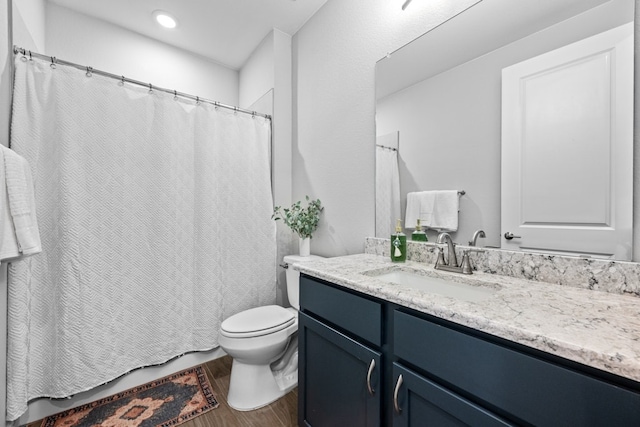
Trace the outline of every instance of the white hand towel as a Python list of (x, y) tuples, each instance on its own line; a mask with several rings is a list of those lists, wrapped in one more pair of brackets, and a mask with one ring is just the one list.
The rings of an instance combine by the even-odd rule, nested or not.
[(418, 217), (421, 221), (421, 225), (426, 226), (430, 226), (432, 222), (432, 219), (436, 194), (436, 191), (423, 191), (421, 192), (411, 192), (407, 194), (407, 206), (405, 214), (405, 228), (415, 228), (417, 223)]
[(0, 235), (0, 261), (15, 258), (20, 256), (20, 253), (16, 236), (14, 229), (14, 225), (9, 206), (9, 198), (6, 183), (4, 161), (4, 150), (0, 149)]
[(0, 164), (0, 198), (2, 205), (0, 212), (2, 221), (0, 241), (0, 260), (36, 254), (42, 250), (36, 215), (35, 201), (32, 178), (29, 166), (26, 160), (10, 149), (0, 145), (0, 154), (2, 158)]
[(432, 220), (429, 227), (443, 231), (457, 231), (458, 225), (459, 201), (459, 194), (457, 190), (450, 190), (445, 191), (436, 191)]

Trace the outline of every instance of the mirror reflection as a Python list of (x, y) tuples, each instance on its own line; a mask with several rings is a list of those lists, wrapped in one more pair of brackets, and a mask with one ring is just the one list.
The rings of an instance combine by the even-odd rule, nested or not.
[[(438, 190), (465, 191), (459, 199), (457, 227), (450, 233), (457, 243), (467, 244), (477, 230), (484, 230), (486, 237), (478, 240), (478, 246), (631, 260), (632, 248), (631, 234), (632, 206), (633, 26), (634, 0), (596, 0), (530, 1), (484, 0), (376, 63), (376, 115), (377, 139), (376, 236), (386, 238), (396, 218), (407, 218), (407, 194)], [(538, 61), (546, 55), (574, 62), (546, 66), (544, 70), (524, 74), (525, 79), (510, 83), (525, 90), (511, 90), (502, 72)], [(570, 50), (611, 32), (620, 35), (621, 41), (612, 41), (613, 48), (595, 48), (596, 54), (581, 53), (585, 59), (574, 59)], [(505, 147), (521, 146), (514, 160), (504, 161)], [(557, 91), (553, 85), (541, 86), (541, 79), (527, 80), (534, 73), (556, 83)], [(392, 164), (394, 154), (397, 158), (397, 195)], [(504, 225), (505, 220), (513, 216), (514, 205), (517, 225)], [(438, 229), (427, 229), (429, 241), (435, 241)], [(513, 176), (508, 164), (522, 166)], [(625, 81), (632, 89), (615, 92)], [(407, 223), (404, 227), (409, 235), (416, 225)], [(588, 230), (587, 235), (570, 234), (577, 230)], [(607, 247), (591, 244), (608, 240)], [(537, 109), (551, 113), (531, 115)], [(522, 93), (537, 94), (533, 96), (517, 98)], [(619, 64), (611, 65), (613, 59), (623, 59)], [(580, 123), (567, 125), (578, 116)], [(504, 97), (515, 91), (514, 100)], [(552, 75), (549, 70), (564, 70)]]

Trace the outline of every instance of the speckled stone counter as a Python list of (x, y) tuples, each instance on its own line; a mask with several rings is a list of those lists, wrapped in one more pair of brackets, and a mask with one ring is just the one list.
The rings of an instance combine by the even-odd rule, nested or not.
[[(480, 252), (471, 251), (470, 256), (474, 270), (487, 273), (555, 284), (629, 295), (640, 297), (640, 263), (591, 258), (586, 258), (506, 250), (491, 248), (474, 248), (463, 245), (456, 245), (457, 252), (480, 249)], [(433, 243), (413, 242), (407, 241), (407, 260), (435, 265), (437, 255), (437, 245)], [(370, 237), (365, 239), (365, 253), (389, 257), (390, 249), (390, 239)]]
[[(292, 268), (307, 274), (342, 286), (515, 342), (628, 378), (640, 381), (640, 298), (618, 294), (479, 272), (469, 275), (434, 270), (430, 264), (409, 261), (401, 264), (391, 263), (387, 257), (369, 254), (360, 254), (312, 261), (295, 264)], [(496, 290), (490, 298), (477, 302), (468, 302), (379, 280), (375, 275), (395, 269), (409, 270), (418, 274), (443, 278)]]

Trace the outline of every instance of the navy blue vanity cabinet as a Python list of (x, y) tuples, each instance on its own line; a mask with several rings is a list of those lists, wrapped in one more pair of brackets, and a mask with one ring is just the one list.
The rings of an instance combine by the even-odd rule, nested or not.
[(426, 314), (303, 275), (301, 279), (301, 296), (299, 366), (299, 425), (304, 426), (387, 426), (391, 427), (442, 426), (600, 426), (640, 426), (640, 383), (621, 377)]
[(299, 315), (299, 379), (298, 386), (299, 402), (298, 421), (300, 426), (325, 427), (377, 427), (382, 425), (381, 399), (382, 369), (382, 304), (338, 289), (302, 276), (301, 281), (301, 311)]

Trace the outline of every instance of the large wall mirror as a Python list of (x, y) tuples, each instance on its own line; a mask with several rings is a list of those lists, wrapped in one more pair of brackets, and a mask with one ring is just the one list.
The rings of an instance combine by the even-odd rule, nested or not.
[[(407, 193), (436, 190), (465, 190), (459, 201), (458, 228), (450, 234), (457, 243), (467, 244), (476, 230), (483, 229), (487, 237), (478, 242), (480, 246), (629, 260), (632, 256), (633, 143), (633, 43), (634, 0), (481, 0), (456, 16), (376, 63), (376, 113), (377, 145), (396, 149), (401, 211), (388, 207), (391, 190), (376, 194), (377, 224), (385, 214), (391, 227), (395, 217), (404, 218)], [(581, 64), (579, 73), (546, 78), (563, 90), (539, 90), (539, 80), (532, 84), (517, 80), (514, 90), (506, 88), (503, 72), (553, 52), (562, 59), (571, 57), (563, 49), (611, 33), (619, 35), (625, 50), (598, 48), (575, 63)], [(604, 135), (605, 146), (593, 147), (588, 141), (596, 131), (581, 125), (577, 127), (587, 135), (562, 134), (566, 120), (572, 120), (572, 112), (584, 110), (584, 92), (593, 93), (606, 104), (601, 107), (592, 103), (605, 122), (596, 129)], [(556, 97), (546, 118), (558, 127), (540, 132), (539, 114), (532, 114), (531, 100), (505, 101), (510, 92), (525, 93), (525, 89), (539, 98), (545, 93)], [(537, 229), (545, 222), (549, 223), (541, 237), (527, 239), (529, 244), (518, 243), (519, 228), (506, 229), (503, 223), (508, 202), (522, 210), (518, 214), (526, 228)], [(522, 137), (526, 143), (534, 132), (539, 140), (519, 150), (515, 160), (503, 160), (506, 134), (512, 129), (533, 129), (534, 123), (538, 130)], [(577, 244), (582, 240), (599, 241), (606, 239), (601, 232), (585, 237), (565, 237), (564, 229), (609, 230), (618, 227), (617, 231), (606, 238), (614, 241), (611, 249), (595, 249)], [(518, 164), (530, 174), (518, 184), (515, 198), (507, 192), (512, 180), (504, 175), (506, 164)], [(588, 80), (584, 87), (573, 87), (573, 83), (582, 81), (581, 73), (588, 68), (608, 81), (604, 89)], [(376, 181), (385, 180), (396, 172), (377, 159)], [(614, 60), (620, 60), (625, 70), (610, 68)], [(568, 86), (569, 101), (557, 101)], [(377, 228), (377, 237), (388, 237), (386, 229)], [(434, 241), (438, 230), (428, 230), (429, 240)], [(547, 221), (545, 216), (552, 211), (557, 218)], [(505, 239), (506, 232), (512, 232), (516, 239)], [(618, 93), (623, 81), (631, 85)], [(614, 196), (621, 200), (620, 205), (612, 205)], [(414, 224), (406, 224), (406, 232), (411, 232)], [(565, 70), (572, 67), (561, 65), (554, 70)], [(585, 126), (591, 126), (594, 119), (586, 119)], [(623, 169), (622, 177), (612, 176)], [(618, 105), (610, 100), (620, 98)]]

